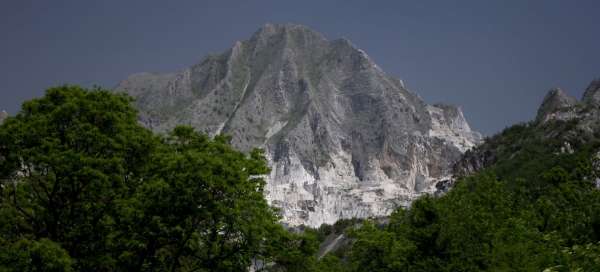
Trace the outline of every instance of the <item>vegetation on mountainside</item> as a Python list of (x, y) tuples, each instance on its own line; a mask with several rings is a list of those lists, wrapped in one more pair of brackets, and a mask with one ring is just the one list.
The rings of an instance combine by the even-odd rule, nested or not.
[[(578, 135), (572, 123), (550, 123), (542, 127), (530, 124), (513, 126), (480, 146), (494, 156), (494, 162), (483, 171), (459, 180), (451, 191), (440, 197), (425, 196), (414, 202), (410, 209), (397, 209), (386, 222), (371, 220), (343, 220), (332, 226), (290, 232), (278, 224), (276, 213), (267, 204), (263, 195), (264, 182), (260, 177), (269, 171), (260, 150), (245, 154), (235, 151), (224, 135), (211, 139), (187, 127), (178, 127), (165, 135), (156, 135), (139, 125), (128, 97), (102, 90), (87, 90), (72, 86), (49, 89), (44, 97), (26, 102), (19, 114), (6, 120), (0, 127), (0, 271), (243, 271), (251, 267), (259, 271), (593, 271), (600, 270), (600, 192), (593, 183), (598, 176), (592, 162), (600, 146), (597, 135), (583, 137), (571, 142), (573, 151), (560, 152), (566, 134), (572, 139)], [(350, 240), (320, 259), (316, 256), (320, 242), (343, 233)]]
[[(488, 140), (482, 147), (494, 152), (495, 163), (479, 173), (459, 180), (450, 192), (439, 198), (426, 196), (419, 199), (408, 209), (399, 209), (391, 216), (389, 225), (378, 227), (367, 221), (361, 228), (347, 230), (354, 241), (353, 246), (343, 253), (336, 266), (343, 265), (345, 271), (543, 271), (596, 271), (600, 269), (600, 193), (594, 183), (598, 175), (593, 166), (593, 161), (600, 146), (598, 139), (590, 138), (574, 142), (573, 152), (559, 152), (565, 138), (557, 134), (573, 133), (572, 123), (552, 123), (541, 128), (533, 125), (517, 125)], [(556, 133), (548, 138), (548, 132)]]
[(212, 140), (188, 127), (178, 127), (166, 135), (157, 136), (139, 125), (128, 97), (102, 90), (86, 90), (72, 85), (49, 89), (44, 97), (26, 102), (16, 116), (8, 118), (0, 127), (0, 271), (241, 271), (250, 267), (252, 259), (260, 259), (271, 263), (286, 260), (283, 251), (295, 254), (303, 250), (303, 237), (289, 233), (278, 224), (276, 215), (263, 197), (264, 182), (260, 175), (268, 173), (266, 162), (259, 149), (245, 155), (232, 149), (227, 137), (219, 136)]

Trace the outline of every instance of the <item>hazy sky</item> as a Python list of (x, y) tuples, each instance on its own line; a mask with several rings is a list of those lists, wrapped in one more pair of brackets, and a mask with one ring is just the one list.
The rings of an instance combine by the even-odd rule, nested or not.
[(81, 84), (87, 86), (95, 84), (110, 88), (131, 73), (176, 71), (198, 62), (207, 54), (224, 51), (236, 41), (246, 39), (264, 23), (303, 23), (332, 39), (345, 37), (367, 53), (385, 71), (404, 80), (409, 89), (419, 94), (427, 103), (442, 102), (460, 105), (473, 128), (487, 134), (493, 133), (513, 123), (531, 119), (547, 90), (559, 86), (579, 99), (590, 80), (600, 76), (600, 0), (552, 1), (548, 0), (532, 1), (521, 0), (507, 1), (416, 1), (325, 1), (246, 0), (232, 1), (107, 1), (51, 1), (1, 0), (0, 8), (0, 108), (15, 114), (23, 101), (41, 95), (47, 87), (65, 83)]

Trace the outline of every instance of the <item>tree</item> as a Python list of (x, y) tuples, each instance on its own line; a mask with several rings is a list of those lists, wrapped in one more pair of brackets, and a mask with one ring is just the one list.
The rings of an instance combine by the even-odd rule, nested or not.
[(562, 129), (569, 124), (558, 123), (541, 129), (530, 125), (521, 125), (510, 128), (478, 147), (493, 155), (495, 162), (479, 173), (459, 179), (448, 193), (440, 197), (423, 196), (415, 201), (409, 209), (398, 209), (391, 215), (389, 225), (382, 229), (368, 223), (354, 232), (349, 261), (354, 270), (390, 271), (595, 271), (599, 269), (598, 246), (600, 239), (600, 191), (593, 185), (598, 176), (593, 160), (600, 148), (599, 139), (588, 139), (579, 143), (573, 153), (556, 153), (556, 148), (562, 147), (563, 142), (554, 138), (548, 138), (548, 129)]
[(234, 150), (228, 143), (229, 139), (221, 135), (212, 140), (188, 127), (177, 127), (166, 136), (157, 136), (137, 123), (136, 112), (130, 105), (131, 98), (100, 89), (86, 90), (72, 85), (48, 89), (44, 97), (26, 102), (16, 116), (8, 118), (0, 127), (0, 261), (0, 270), (10, 270), (13, 265), (22, 271), (201, 271), (242, 271), (249, 267), (252, 258), (267, 258), (272, 252), (265, 249), (270, 241), (269, 233), (281, 227), (263, 195), (264, 181), (261, 177), (269, 171), (260, 149), (245, 154)]
[(155, 144), (154, 138), (150, 132), (137, 125), (135, 111), (130, 106), (128, 97), (101, 90), (88, 91), (73, 85), (49, 89), (44, 97), (25, 102), (20, 112), (3, 123), (0, 130), (0, 174), (2, 182), (2, 214), (11, 216), (7, 225), (3, 226), (2, 238), (11, 241), (48, 239), (57, 243), (73, 258), (77, 269), (93, 268), (101, 270), (111, 268), (110, 254), (105, 240), (113, 230), (112, 222), (116, 211), (116, 201), (129, 193), (139, 180), (135, 178), (144, 168)]
[(162, 148), (151, 157), (153, 162), (145, 178), (146, 182), (136, 189), (133, 195), (120, 203), (120, 213), (116, 223), (123, 227), (114, 234), (114, 241), (126, 241), (120, 261), (129, 270), (176, 270), (179, 266), (196, 271), (242, 271), (251, 265), (250, 260), (258, 254), (265, 241), (269, 236), (269, 230), (275, 226), (277, 219), (264, 198), (263, 193), (264, 180), (260, 177), (268, 172), (265, 159), (260, 151), (255, 150), (248, 156), (231, 148), (226, 137), (219, 136), (212, 140), (188, 127), (177, 127), (163, 142)]
[(0, 262), (3, 266), (0, 266), (0, 271), (29, 272), (37, 271), (60, 272), (67, 272), (72, 271), (73, 261), (65, 250), (56, 243), (44, 238), (38, 241), (34, 241), (26, 239), (21, 239), (15, 242), (8, 242), (4, 241), (0, 242)]
[(301, 232), (291, 232), (280, 227), (278, 227), (271, 232), (271, 237), (267, 249), (267, 257), (264, 261), (269, 264), (262, 271), (285, 272), (305, 272), (316, 271), (316, 255), (319, 245), (316, 232), (310, 229), (306, 229)]

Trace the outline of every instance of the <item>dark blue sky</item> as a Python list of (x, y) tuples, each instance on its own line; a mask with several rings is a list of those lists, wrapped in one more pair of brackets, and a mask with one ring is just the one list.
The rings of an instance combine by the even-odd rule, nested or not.
[(462, 106), (467, 118), (475, 129), (490, 134), (514, 123), (531, 119), (547, 90), (558, 86), (579, 98), (589, 82), (600, 75), (600, 0), (559, 1), (546, 0), (534, 1), (519, 0), (509, 1), (365, 1), (285, 1), (281, 0), (231, 1), (107, 1), (51, 1), (3, 0), (0, 5), (0, 107), (14, 114), (23, 101), (41, 95), (46, 87), (66, 83), (112, 87), (129, 74), (139, 72), (166, 72), (178, 70), (198, 62), (208, 53), (224, 51), (236, 41), (246, 39), (264, 23), (296, 23), (308, 25), (331, 39), (345, 37), (364, 50), (387, 72), (404, 80), (408, 87), (429, 102), (446, 102)]

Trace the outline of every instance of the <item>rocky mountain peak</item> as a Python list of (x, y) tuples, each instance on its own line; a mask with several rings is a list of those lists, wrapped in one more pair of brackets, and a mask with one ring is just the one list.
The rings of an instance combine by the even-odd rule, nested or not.
[(274, 54), (282, 56), (282, 54), (296, 52), (320, 50), (325, 47), (328, 41), (323, 35), (303, 25), (289, 24), (266, 24), (254, 33), (250, 39), (244, 42), (246, 48), (251, 49), (253, 54), (256, 54), (261, 52)]
[(308, 27), (303, 25), (290, 23), (275, 24), (271, 23), (266, 23), (255, 32), (251, 39), (260, 37), (264, 38), (269, 37), (280, 35), (285, 35), (289, 36), (298, 35), (302, 35), (311, 36), (319, 39), (326, 40), (326, 38), (320, 33), (311, 29)]
[(585, 103), (596, 105), (600, 105), (600, 78), (597, 79), (592, 81), (587, 88), (584, 93), (582, 100)]
[[(559, 153), (573, 153), (573, 147), (581, 144), (586, 141), (597, 136), (600, 131), (600, 109), (598, 99), (600, 80), (594, 80), (585, 91), (582, 101), (578, 101), (558, 88), (550, 90), (544, 98), (540, 107), (535, 121), (522, 126), (531, 131), (537, 131), (537, 137), (554, 139), (563, 142), (562, 146), (555, 151)], [(455, 177), (463, 177), (483, 169), (495, 163), (500, 155), (497, 148), (503, 140), (504, 132), (501, 132), (465, 154), (454, 166)], [(517, 143), (511, 140), (510, 144), (514, 145), (531, 139), (519, 139)], [(575, 121), (567, 126), (559, 125), (565, 121)], [(445, 186), (441, 186), (440, 190), (446, 190)], [(520, 148), (515, 148), (516, 152), (520, 152)], [(447, 184), (451, 185), (452, 179)]]
[(230, 135), (234, 146), (243, 151), (256, 147), (264, 148), (272, 170), (267, 180), (266, 196), (272, 205), (281, 209), (284, 222), (294, 225), (318, 226), (323, 223), (332, 223), (342, 218), (363, 217), (387, 215), (399, 206), (405, 206), (421, 194), (434, 192), (437, 181), (451, 176), (451, 165), (466, 150), (476, 145), (482, 136), (471, 130), (459, 108), (445, 105), (428, 105), (415, 94), (406, 89), (401, 80), (388, 76), (361, 50), (345, 39), (328, 40), (322, 35), (304, 26), (289, 24), (267, 24), (253, 34), (250, 39), (238, 42), (230, 49), (220, 54), (208, 56), (202, 62), (182, 71), (170, 74), (140, 74), (129, 77), (120, 83), (116, 90), (128, 93), (135, 97), (141, 123), (157, 131), (168, 130), (179, 124), (190, 125), (210, 135), (222, 133)]
[(570, 109), (578, 103), (577, 99), (566, 94), (562, 89), (558, 88), (554, 88), (549, 91), (544, 98), (542, 103), (538, 111), (537, 115), (536, 120), (544, 122), (550, 119), (560, 119), (562, 115), (560, 113)]

